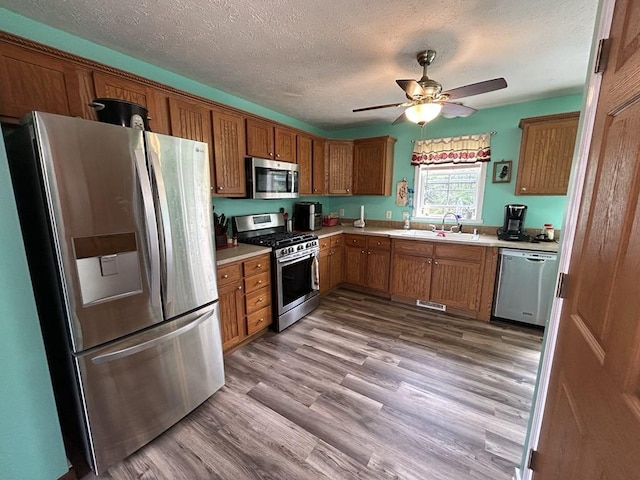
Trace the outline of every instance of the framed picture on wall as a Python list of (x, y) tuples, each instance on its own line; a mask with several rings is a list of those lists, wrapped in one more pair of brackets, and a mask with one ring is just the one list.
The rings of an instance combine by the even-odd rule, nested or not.
[(511, 181), (512, 161), (505, 161), (495, 162), (493, 168), (493, 183), (508, 183)]

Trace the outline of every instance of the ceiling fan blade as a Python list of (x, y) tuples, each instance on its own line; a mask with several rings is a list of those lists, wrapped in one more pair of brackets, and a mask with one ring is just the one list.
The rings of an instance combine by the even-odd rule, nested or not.
[(422, 98), (426, 96), (426, 92), (424, 90), (417, 81), (413, 80), (396, 80), (396, 82), (406, 93), (409, 98), (412, 99), (416, 97)]
[(392, 125), (394, 125), (408, 121), (408, 120), (405, 113), (403, 111), (403, 114), (398, 117), (393, 123), (392, 121)]
[(449, 95), (449, 100), (462, 98), (489, 92), (505, 88), (507, 87), (507, 82), (503, 77), (476, 83), (463, 86), (446, 91), (441, 93)]
[(353, 110), (353, 112), (357, 112), (366, 111), (385, 108), (402, 106), (404, 104), (402, 103), (395, 103), (391, 104), (388, 104), (375, 106), (356, 109)]
[(457, 103), (442, 102), (443, 106), (441, 112), (441, 116), (445, 118), (463, 117), (467, 117), (476, 112), (477, 110), (473, 108)]

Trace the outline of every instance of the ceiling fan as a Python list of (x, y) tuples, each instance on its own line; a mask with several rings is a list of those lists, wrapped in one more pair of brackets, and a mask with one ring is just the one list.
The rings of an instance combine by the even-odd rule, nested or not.
[(426, 50), (417, 54), (417, 61), (423, 68), (423, 76), (418, 80), (396, 80), (396, 82), (405, 92), (408, 102), (381, 105), (356, 109), (352, 112), (358, 112), (393, 107), (410, 107), (392, 123), (397, 124), (407, 120), (417, 124), (422, 125), (434, 119), (441, 113), (444, 118), (466, 117), (476, 112), (477, 110), (459, 103), (449, 101), (506, 88), (507, 84), (505, 78), (498, 78), (463, 86), (442, 92), (442, 85), (427, 76), (427, 67), (431, 65), (436, 55), (436, 50)]

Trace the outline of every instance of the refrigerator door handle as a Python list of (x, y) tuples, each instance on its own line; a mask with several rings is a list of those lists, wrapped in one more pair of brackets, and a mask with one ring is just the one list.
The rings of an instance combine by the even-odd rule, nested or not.
[(215, 308), (210, 308), (212, 309), (197, 318), (173, 331), (156, 338), (135, 345), (102, 355), (96, 357), (91, 360), (93, 364), (103, 364), (115, 360), (130, 356), (158, 345), (164, 343), (189, 331), (196, 327), (211, 317), (215, 312)]
[(151, 160), (152, 171), (157, 191), (158, 197), (161, 223), (163, 231), (165, 258), (165, 283), (165, 299), (168, 304), (173, 302), (175, 298), (175, 290), (174, 286), (175, 270), (173, 248), (173, 241), (171, 233), (171, 229), (167, 196), (159, 159), (156, 151), (151, 147), (149, 150), (149, 156)]
[(150, 261), (150, 292), (151, 302), (153, 306), (160, 306), (160, 260), (157, 225), (153, 201), (153, 196), (150, 181), (148, 176), (144, 154), (141, 149), (135, 149), (134, 152), (135, 165), (142, 195), (146, 232)]

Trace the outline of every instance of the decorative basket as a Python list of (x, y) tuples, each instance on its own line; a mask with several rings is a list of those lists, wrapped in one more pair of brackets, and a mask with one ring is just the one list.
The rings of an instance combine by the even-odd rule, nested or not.
[(327, 227), (336, 226), (338, 223), (339, 219), (336, 217), (323, 217), (322, 221), (322, 225)]

